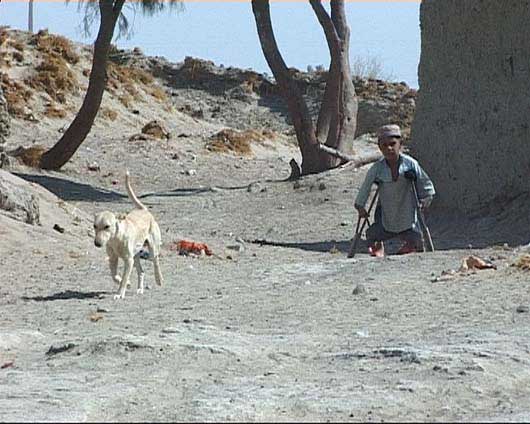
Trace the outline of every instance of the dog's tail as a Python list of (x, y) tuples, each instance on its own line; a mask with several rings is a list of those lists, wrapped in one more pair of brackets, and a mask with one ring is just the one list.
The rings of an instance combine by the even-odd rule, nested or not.
[(130, 199), (133, 203), (138, 209), (147, 210), (146, 206), (142, 204), (133, 191), (131, 186), (130, 183), (129, 177), (130, 175), (128, 170), (127, 169), (125, 176), (125, 183), (128, 195)]

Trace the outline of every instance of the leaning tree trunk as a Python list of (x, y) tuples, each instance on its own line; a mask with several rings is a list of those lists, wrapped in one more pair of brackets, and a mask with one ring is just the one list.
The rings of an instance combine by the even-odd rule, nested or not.
[[(316, 173), (338, 166), (344, 159), (345, 140), (354, 137), (357, 111), (357, 101), (350, 73), (348, 54), (349, 48), (349, 29), (346, 23), (344, 8), (344, 0), (331, 0), (332, 12), (330, 17), (319, 0), (310, 0), (311, 5), (324, 31), (330, 52), (331, 62), (323, 101), (316, 129), (305, 101), (296, 83), (293, 79), (279, 51), (272, 27), (268, 0), (252, 0), (252, 6), (262, 50), (269, 66), (287, 102), (288, 109), (293, 123), (302, 157), (302, 174)], [(330, 148), (323, 148), (323, 144)]]
[(86, 138), (91, 129), (101, 104), (106, 84), (106, 66), (111, 42), (116, 24), (125, 0), (99, 0), (100, 26), (94, 47), (93, 59), (88, 88), (80, 110), (59, 141), (49, 150), (43, 154), (40, 164), (41, 168), (57, 170), (69, 161)]

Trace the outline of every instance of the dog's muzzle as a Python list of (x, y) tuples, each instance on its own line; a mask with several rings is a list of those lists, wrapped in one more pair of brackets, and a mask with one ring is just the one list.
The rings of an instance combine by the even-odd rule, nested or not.
[(102, 243), (97, 240), (95, 240), (94, 243), (96, 247), (102, 247)]

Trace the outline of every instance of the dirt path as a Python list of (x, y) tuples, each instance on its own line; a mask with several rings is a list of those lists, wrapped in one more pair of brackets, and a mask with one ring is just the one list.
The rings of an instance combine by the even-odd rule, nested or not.
[[(528, 274), (509, 266), (514, 255), (513, 249), (449, 250), (376, 260), (361, 252), (354, 261), (344, 256), (352, 233), (351, 202), (363, 173), (348, 168), (305, 178), (298, 183), (279, 181), (285, 161), (239, 161), (235, 158), (222, 162), (234, 172), (222, 179), (219, 167), (198, 168), (206, 183), (183, 184), (184, 174), (164, 179), (153, 193), (150, 177), (135, 180), (135, 186), (159, 220), (166, 243), (182, 237), (207, 242), (220, 257), (181, 257), (165, 248), (162, 264), (166, 287), (154, 287), (141, 297), (129, 290), (124, 301), (116, 303), (103, 252), (96, 249), (88, 235), (69, 247), (35, 245), (31, 261), (24, 249), (2, 252), (4, 283), (0, 291), (3, 324), (0, 333), (0, 362), (13, 365), (0, 370), (0, 414), (5, 421), (283, 421), (483, 421), (526, 421), (530, 419), (530, 364)], [(87, 177), (83, 186), (72, 175), (36, 174), (32, 178), (58, 191), (60, 187), (70, 203), (90, 213), (103, 208), (126, 211), (130, 207), (119, 185), (110, 194)], [(439, 280), (443, 270), (455, 269), (469, 252), (494, 261), (499, 268)], [(153, 286), (152, 267), (147, 263), (147, 281)], [(273, 244), (261, 246), (248, 241), (265, 239)]]

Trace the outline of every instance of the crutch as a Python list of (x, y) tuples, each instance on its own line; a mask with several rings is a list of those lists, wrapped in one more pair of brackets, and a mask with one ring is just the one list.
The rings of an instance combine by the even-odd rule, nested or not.
[(379, 186), (378, 186), (367, 211), (368, 215), (364, 220), (361, 226), (361, 218), (359, 215), (354, 237), (351, 243), (349, 251), (347, 257), (349, 258), (353, 258), (356, 252), (358, 243), (360, 239), (362, 233), (367, 223), (369, 224), (369, 216), (378, 196)]
[(434, 252), (434, 247), (430, 232), (425, 222), (425, 220), (419, 197), (417, 192), (416, 183), (417, 178), (416, 174), (413, 170), (409, 170), (404, 173), (404, 177), (411, 181), (412, 188), (416, 203), (416, 207), (422, 232), (422, 239), (423, 249), (425, 252), (425, 244), (424, 235), (426, 236), (429, 250), (430, 252)]

